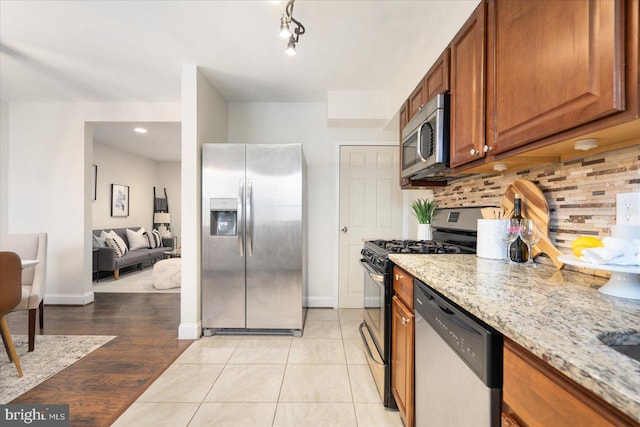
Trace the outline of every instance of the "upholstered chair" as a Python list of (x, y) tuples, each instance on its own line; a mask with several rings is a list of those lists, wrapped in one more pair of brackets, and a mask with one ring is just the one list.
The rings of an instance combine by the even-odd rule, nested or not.
[(21, 261), (19, 256), (13, 252), (0, 252), (0, 334), (10, 361), (14, 361), (19, 377), (23, 376), (22, 370), (8, 326), (4, 316), (14, 309), (20, 303), (22, 290), (21, 283)]
[(28, 352), (34, 351), (36, 313), (39, 309), (39, 325), (41, 330), (43, 327), (43, 300), (45, 295), (46, 285), (46, 269), (47, 233), (36, 233), (32, 234), (8, 234), (0, 236), (0, 250), (16, 252), (22, 260), (39, 260), (38, 264), (32, 267), (25, 268), (22, 272), (22, 294), (21, 301), (13, 311), (22, 310), (28, 310), (29, 327), (28, 328)]

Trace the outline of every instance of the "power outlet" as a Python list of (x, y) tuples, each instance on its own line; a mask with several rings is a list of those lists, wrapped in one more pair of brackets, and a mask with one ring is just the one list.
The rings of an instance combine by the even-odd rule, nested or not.
[(616, 221), (617, 225), (640, 225), (640, 192), (636, 192), (634, 193), (621, 193), (617, 194)]

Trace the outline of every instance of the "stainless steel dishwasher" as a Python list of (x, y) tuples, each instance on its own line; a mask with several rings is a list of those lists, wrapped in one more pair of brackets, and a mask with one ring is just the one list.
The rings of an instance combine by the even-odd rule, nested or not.
[(459, 427), (500, 426), (502, 375), (502, 335), (417, 279), (414, 284), (415, 328), (415, 415), (416, 427)]

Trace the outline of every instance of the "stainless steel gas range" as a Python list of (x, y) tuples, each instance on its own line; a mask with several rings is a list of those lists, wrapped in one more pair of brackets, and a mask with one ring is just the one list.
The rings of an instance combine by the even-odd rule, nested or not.
[(450, 208), (438, 209), (432, 220), (433, 235), (434, 240), (427, 241), (405, 240), (374, 240), (366, 241), (361, 252), (361, 265), (364, 270), (364, 287), (363, 320), (360, 326), (360, 334), (364, 342), (367, 359), (384, 405), (393, 409), (397, 408), (391, 390), (391, 303), (393, 295), (392, 274), (393, 264), (388, 257), (390, 253), (424, 254), (474, 254), (476, 250), (477, 234), (477, 219), (482, 218), (479, 206), (471, 208)]

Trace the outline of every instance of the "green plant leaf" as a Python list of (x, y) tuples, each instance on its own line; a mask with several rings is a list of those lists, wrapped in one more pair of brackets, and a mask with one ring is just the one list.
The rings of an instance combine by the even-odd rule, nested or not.
[(420, 224), (430, 224), (434, 214), (437, 204), (437, 200), (431, 200), (418, 198), (411, 203), (412, 213), (417, 219)]

